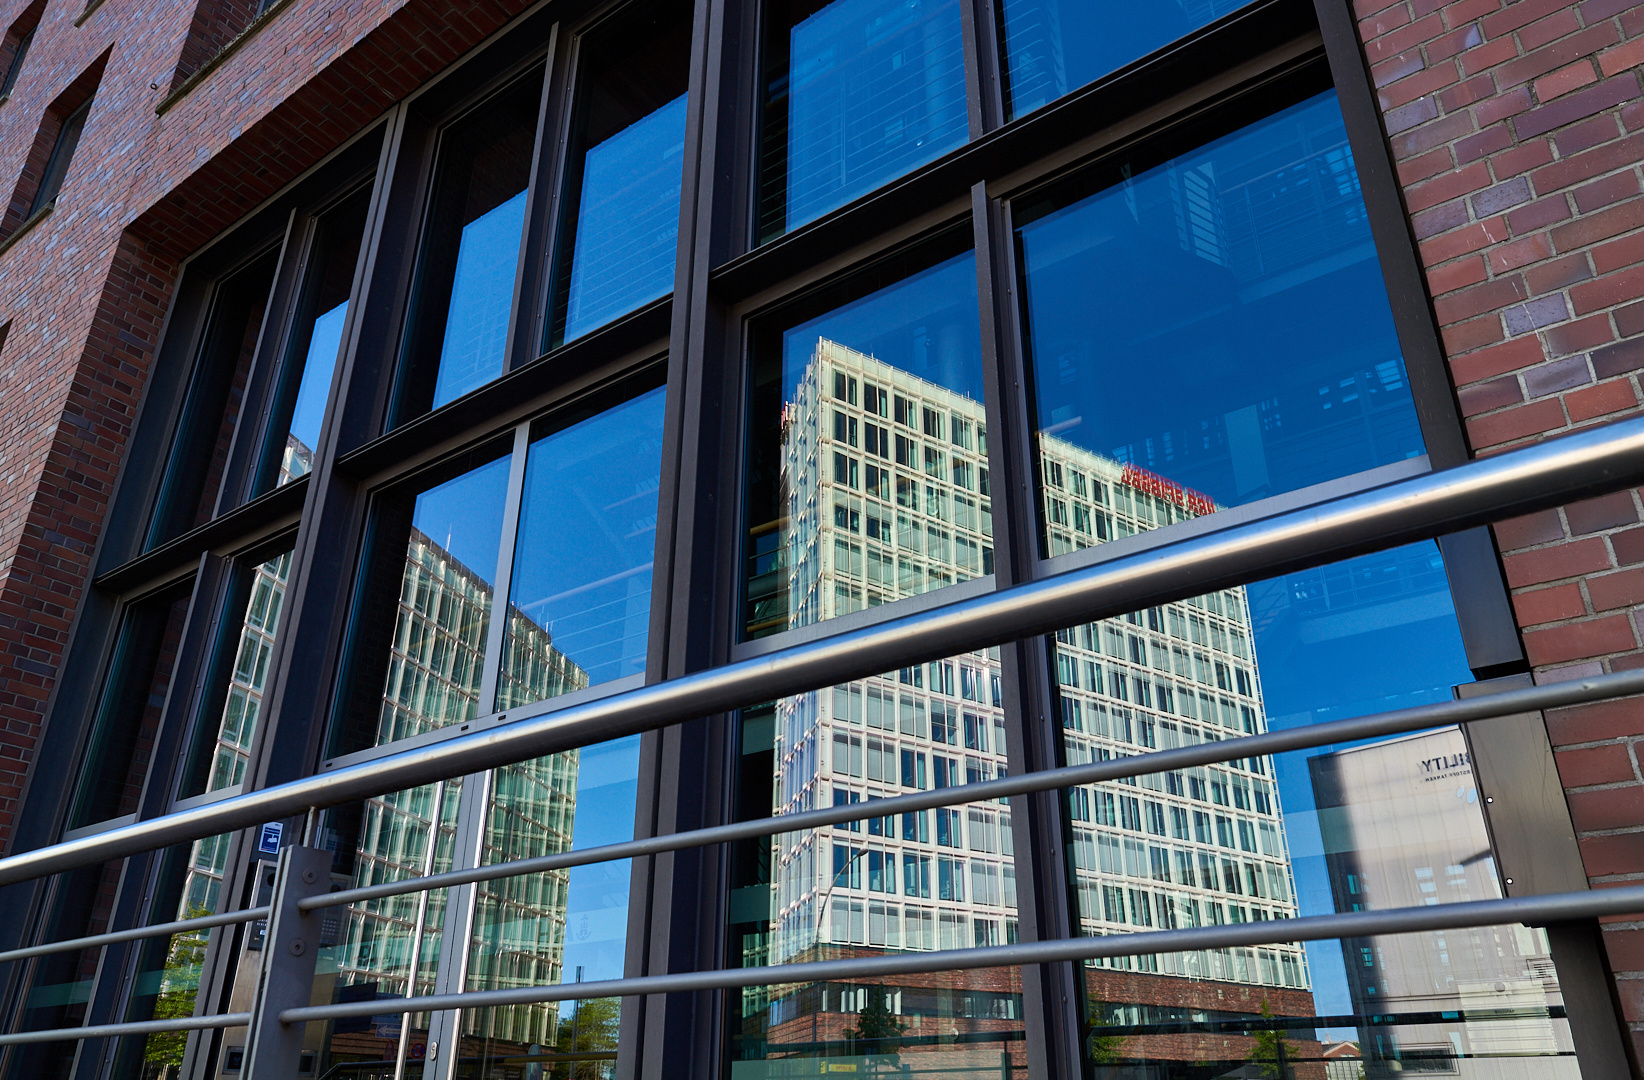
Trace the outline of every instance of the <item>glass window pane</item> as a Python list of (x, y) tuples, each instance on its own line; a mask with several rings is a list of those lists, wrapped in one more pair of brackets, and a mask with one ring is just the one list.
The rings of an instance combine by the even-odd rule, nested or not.
[[(1000, 799), (865, 820), (740, 843), (733, 849), (730, 966), (754, 966), (1004, 944), (1017, 941), (1019, 927), (1010, 804)], [(790, 698), (743, 713), (736, 807), (744, 819), (984, 782), (1007, 772), (997, 653), (982, 651)], [(728, 996), (731, 1080), (815, 1075), (821, 1057), (831, 1072), (851, 1063), (870, 1075), (1025, 1076), (1020, 973), (1016, 968), (751, 988)]]
[(167, 468), (149, 537), (151, 548), (210, 519), (215, 509), (231, 444), (242, 409), (278, 259), (277, 250), (262, 255), (216, 286)]
[[(621, 978), (624, 970), (631, 872), (629, 859), (482, 883), (478, 891), (466, 990), (493, 990)], [(635, 736), (500, 769), (491, 774), (492, 789), (481, 862), (488, 865), (624, 841), (634, 836), (640, 739)], [(459, 1057), (464, 1068), (472, 1061), (475, 1075), (503, 1075), (485, 1069), (536, 1064), (543, 1076), (608, 1077), (615, 1066), (621, 999), (609, 998), (465, 1011)]]
[(240, 568), (226, 607), (235, 618), (228, 619), (212, 660), (211, 688), (177, 797), (185, 798), (242, 784), (253, 739), (263, 711), (263, 697), (285, 600), (291, 557), (289, 550), (258, 565)]
[[(1086, 1042), (1097, 1076), (1319, 1077), (1323, 1080), (1433, 1076), (1507, 1080), (1578, 1080), (1582, 1077), (1556, 981), (1494, 979), (1415, 998), (1398, 995), (1384, 1002), (1377, 994), (1338, 1013), (1320, 996), (1314, 1016), (1308, 993), (1253, 983), (1285, 971), (1283, 950), (1262, 946), (1226, 950), (1225, 964), (1252, 977), (1246, 996), (1229, 999), (1229, 988), (1213, 981), (1176, 978), (1168, 1000), (1093, 1000), (1092, 1026)], [(1528, 961), (1527, 973), (1545, 961), (1545, 931), (1508, 924), (1436, 934), (1409, 934), (1321, 942), (1319, 947), (1348, 955), (1373, 980), (1383, 956), (1412, 960), (1412, 978), (1430, 977), (1443, 987), (1468, 977), (1464, 960), (1457, 971), (1449, 968), (1458, 957), (1477, 952), (1501, 956), (1503, 968)], [(1181, 962), (1179, 953), (1106, 960), (1107, 967), (1090, 969), (1093, 993), (1129, 994), (1148, 966)]]
[[(193, 1016), (206, 954), (213, 933), (230, 938), (246, 932), (237, 926), (214, 930), (208, 929), (145, 940), (134, 948), (137, 964), (126, 1020), (137, 1022)], [(189, 919), (218, 912), (231, 834), (224, 834), (175, 847), (164, 853), (150, 922)], [(112, 1076), (158, 1078), (180, 1072), (187, 1045), (187, 1032), (171, 1032), (121, 1039)], [(243, 1029), (231, 1029), (228, 1040), (243, 1045)]]
[(1333, 92), (1324, 92), (1165, 162), (1121, 163), (1018, 209), (1021, 281), (1044, 468), (1041, 487), (1047, 553), (1053, 555), (1103, 538), (1096, 523), (1114, 510), (1057, 483), (1058, 459), (1100, 459), (1118, 479), (1100, 487), (1144, 518), (1203, 514), (1419, 455), (1425, 452), (1343, 122)]
[(534, 441), (529, 450), (496, 702), (499, 711), (645, 670), (665, 392), (660, 388)]
[[(18, 1008), (9, 1031), (47, 1030), (83, 1026), (100, 960), (100, 948), (41, 956), (22, 973)], [(51, 878), (42, 908), (45, 913), (38, 941), (48, 942), (106, 933), (125, 860), (117, 860), (76, 870)], [(25, 1044), (11, 1049), (5, 1064), (5, 1080), (69, 1080), (80, 1044), (73, 1042)]]
[(128, 606), (84, 759), (78, 795), (67, 827), (78, 828), (136, 812), (147, 776), (155, 739), (172, 685), (173, 670), (190, 604), (192, 581)]
[[(322, 927), (312, 1000), (333, 1003), (396, 999), (434, 992), (441, 952), (449, 890), (435, 890), (361, 902), (331, 912)], [(444, 872), (453, 868), (463, 778), (454, 779), (392, 794), (327, 812), (322, 845), (335, 852), (331, 880), (340, 888), (351, 888)], [(375, 1016), (309, 1024), (304, 1046), (318, 1047), (317, 1076), (345, 1063), (375, 1063), (360, 1075), (395, 1075), (395, 1062), (421, 1060), (426, 1054), (429, 1026), (427, 1014), (404, 1015), (389, 1011)], [(330, 1075), (353, 1076), (349, 1071), (337, 1071)]]
[(884, 267), (754, 326), (744, 553), (744, 633), (752, 639), (993, 573), (992, 522), (974, 260), (967, 250), (913, 271), (906, 265)]
[(942, 155), (968, 138), (960, 0), (768, 0), (765, 10), (763, 120), (757, 236), (761, 243), (806, 223)]
[[(1323, 747), (1078, 787), (1068, 791), (1070, 858), (1082, 928), (1088, 935), (1210, 925), (1500, 897), (1500, 887), (1462, 732), (1451, 727), (1351, 745)], [(1453, 686), (1471, 681), (1438, 547), (1430, 541), (1061, 631), (1053, 644), (1065, 758), (1078, 764), (1451, 699)], [(1100, 960), (1085, 967), (1093, 1051), (1112, 1064), (1181, 1063), (1229, 1054), (1227, 1069), (1276, 1047), (1255, 1037), (1264, 1014), (1302, 1019), (1288, 1027), (1294, 1061), (1319, 1060), (1325, 1046), (1351, 1042), (1365, 1058), (1470, 1060), (1480, 1077), (1522, 1076), (1503, 1052), (1515, 1039), (1531, 1055), (1568, 1053), (1560, 997), (1545, 935), (1520, 926)], [(1209, 1020), (1180, 1041), (1135, 1038), (1137, 1024)], [(1515, 1026), (1493, 1024), (1501, 1007), (1524, 1010)]]
[(452, 478), (415, 491), (388, 493), (376, 502), (371, 543), (349, 659), (352, 689), (333, 736), (332, 754), (347, 754), (473, 719), (478, 713), (509, 475), (509, 460), (494, 450), (472, 454), (447, 468), (445, 475), (464, 469)]
[(433, 196), (428, 209), (411, 322), (403, 357), (393, 421), (399, 424), (440, 406), (498, 377), (503, 371), (540, 103), (540, 70), (495, 97), (441, 134)]
[(1003, 0), (1000, 8), (1007, 119), (1022, 116), (1061, 96), (1146, 55), (1244, 5), (1249, 0), (1161, 0), (1146, 4), (1119, 3), (1114, 0)]
[(268, 438), (254, 491), (258, 494), (310, 472), (342, 344), (342, 337), (372, 191), (368, 185), (323, 216), (318, 223), (308, 263), (308, 271), (293, 322), (286, 360), (274, 398)]
[(672, 290), (676, 255), (685, 130), (691, 7), (675, 4), (622, 15), (619, 24), (600, 28), (579, 47), (579, 89), (573, 149), (569, 157), (563, 206), (576, 208), (574, 216), (568, 213), (562, 230), (555, 316), (548, 347), (576, 338)]

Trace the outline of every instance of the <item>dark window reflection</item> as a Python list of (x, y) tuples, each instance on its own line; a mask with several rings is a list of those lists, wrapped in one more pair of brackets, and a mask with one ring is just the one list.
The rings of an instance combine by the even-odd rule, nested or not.
[(953, 244), (921, 253), (922, 262), (887, 264), (755, 327), (743, 583), (746, 636), (759, 637), (992, 573), (992, 513), (973, 255), (949, 254)]
[(308, 273), (292, 324), (286, 359), (272, 407), (267, 440), (254, 492), (259, 493), (310, 473), (342, 344), (342, 337), (370, 199), (370, 187), (363, 188), (319, 220), (308, 261)]
[(956, 0), (769, 0), (766, 7), (763, 132), (759, 172), (758, 239), (762, 242), (804, 224), (937, 157), (964, 142), (968, 134), (960, 3)]
[(152, 547), (209, 520), (215, 510), (232, 441), (240, 417), (277, 264), (278, 252), (273, 250), (257, 258), (216, 286), (170, 458), (148, 540)]
[(562, 231), (555, 316), (548, 346), (573, 339), (672, 290), (676, 254), (685, 129), (691, 7), (675, 4), (622, 14), (620, 22), (591, 34), (579, 51), (580, 83), (574, 137), (563, 201), (568, 210)]
[(81, 786), (68, 827), (77, 828), (136, 812), (150, 763), (154, 742), (172, 684), (173, 669), (187, 616), (192, 582), (130, 605), (125, 614), (100, 705), (84, 755)]
[[(103, 950), (95, 948), (40, 957), (25, 974), (12, 1031), (46, 1030), (79, 1027), (86, 1022), (92, 987), (99, 970)], [(38, 941), (59, 941), (107, 932), (124, 859), (74, 870), (50, 879), (42, 909), (45, 913)], [(20, 1045), (11, 1049), (6, 1062), (5, 1075), (8, 1080), (65, 1080), (73, 1076), (80, 1045), (74, 1041)]]
[(459, 474), (418, 491), (390, 494), (378, 500), (350, 664), (352, 690), (334, 738), (332, 753), (340, 754), (377, 746), (471, 719), (478, 713), (508, 483), (509, 459), (479, 452), (448, 467)]
[(448, 402), (496, 378), (503, 372), (541, 92), (540, 70), (489, 101), (441, 134), (433, 195), (427, 214), (410, 328), (403, 357), (395, 421), (401, 423)]
[[(1333, 93), (1327, 91), (1160, 164), (1126, 163), (1018, 209), (1019, 256), (1041, 447), (1047, 463), (1062, 451), (1095, 454), (1128, 470), (1123, 486), (1163, 502), (1171, 515), (1236, 505), (1418, 455), (1423, 445), (1343, 122)], [(1043, 495), (1048, 553), (1057, 554), (1102, 538), (1073, 517), (1105, 511), (1090, 499), (1064, 498), (1047, 467)]]
[(242, 784), (249, 761), (251, 744), (261, 718), (264, 693), (284, 605), (291, 555), (288, 551), (255, 565), (239, 567), (225, 608), (229, 615), (211, 661), (210, 688), (177, 797), (185, 798)]
[(1007, 119), (1021, 116), (1133, 61), (1244, 5), (1248, 0), (1159, 0), (1146, 4), (1121, 3), (1114, 0), (1002, 0), (999, 18), (1004, 44)]
[(645, 670), (660, 469), (664, 391), (660, 388), (534, 441), (529, 450), (496, 702), (498, 711)]
[[(1453, 727), (1347, 746), (1330, 746), (1073, 788), (1067, 794), (1070, 861), (1082, 931), (1098, 935), (1288, 919), (1303, 916), (1501, 897), (1463, 733)], [(1544, 933), (1510, 926), (1097, 960), (1084, 966), (1091, 1055), (1112, 1068), (1179, 1070), (1214, 1062), (1222, 1075), (1247, 1063), (1276, 1065), (1280, 1047), (1298, 1076), (1327, 1058), (1364, 1064), (1372, 1077), (1468, 1061), (1469, 1076), (1518, 1077), (1528, 1055), (1550, 1076), (1574, 1075), (1562, 1001)], [(1453, 687), (1470, 679), (1438, 548), (1424, 543), (1062, 630), (1052, 646), (1065, 758), (1074, 765), (1449, 699)], [(1098, 468), (1076, 458), (1063, 466), (1092, 476)]]

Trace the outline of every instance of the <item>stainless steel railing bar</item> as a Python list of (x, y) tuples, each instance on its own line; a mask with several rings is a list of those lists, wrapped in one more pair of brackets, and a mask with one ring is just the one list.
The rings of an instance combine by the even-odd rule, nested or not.
[(764, 837), (931, 808), (969, 803), (1221, 762), (1235, 758), (1261, 756), (1454, 724), (1473, 723), (1510, 715), (1644, 693), (1644, 671), (1640, 669), (1391, 711), (1368, 716), (1286, 729), (1087, 764), (1015, 775), (990, 781), (700, 829), (345, 890), (304, 899), (297, 906), (306, 911), (421, 891), (715, 844)]
[(252, 1017), (249, 1012), (234, 1013), (139, 1022), (132, 1022), (89, 1026), (85, 1027), (29, 1031), (0, 1035), (0, 1046), (39, 1043), (76, 1041), (84, 1039), (152, 1034), (180, 1031), (205, 1030), (248, 1025)]
[(0, 886), (92, 863), (464, 775), (751, 705), (1126, 612), (1394, 546), (1612, 491), (1644, 479), (1644, 418), (1633, 418), (1311, 506), (1215, 530), (1061, 574), (559, 710), (524, 715), (495, 727), (0, 860)]
[(1000, 946), (698, 972), (294, 1008), (280, 1012), (279, 1020), (286, 1024), (364, 1016), (725, 989), (1075, 961), (1096, 958), (1397, 934), (1508, 924), (1538, 924), (1644, 912), (1644, 884), (1540, 896), (1343, 913), (1249, 923), (1032, 942)]
[(217, 914), (60, 941), (7, 951), (0, 953), (0, 963), (58, 953), (74, 951), (147, 938), (188, 932), (253, 921), (269, 917), (271, 909), (265, 906)]

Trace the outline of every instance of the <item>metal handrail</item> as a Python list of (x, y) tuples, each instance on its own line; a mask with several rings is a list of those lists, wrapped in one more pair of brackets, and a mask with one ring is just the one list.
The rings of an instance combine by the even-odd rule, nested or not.
[(300, 1007), (282, 1010), (277, 1018), (284, 1024), (367, 1016), (401, 1014), (616, 997), (704, 991), (1065, 962), (1111, 957), (1387, 935), (1505, 924), (1541, 924), (1644, 912), (1644, 885), (1627, 885), (1611, 889), (1335, 914), (1206, 927), (1036, 941), (1008, 945), (684, 973)]
[(64, 952), (68, 952), (154, 937), (185, 933), (268, 918), (271, 912), (271, 907), (263, 906), (223, 913), (64, 940), (0, 952), (0, 963)]
[(1231, 525), (1016, 586), (562, 709), (547, 703), (513, 722), (0, 860), (0, 886), (85, 865), (510, 764), (885, 672), (910, 663), (934, 660), (1239, 584), (1250, 578), (1311, 567), (1609, 492), (1644, 478), (1644, 418), (1633, 418), (1254, 521)]
[(205, 1030), (244, 1026), (250, 1022), (252, 1014), (248, 1012), (233, 1013), (150, 1021), (116, 1023), (73, 1028), (26, 1031), (0, 1035), (0, 1046), (71, 1041), (94, 1038), (166, 1033), (180, 1031)]
[(297, 905), (304, 912), (404, 894), (709, 845), (770, 836), (938, 807), (970, 803), (1222, 762), (1233, 758), (1261, 756), (1431, 728), (1479, 722), (1529, 712), (1644, 693), (1644, 668), (1450, 701), (1122, 757), (1094, 763), (1026, 773), (982, 782), (621, 842), (343, 890), (303, 899)]

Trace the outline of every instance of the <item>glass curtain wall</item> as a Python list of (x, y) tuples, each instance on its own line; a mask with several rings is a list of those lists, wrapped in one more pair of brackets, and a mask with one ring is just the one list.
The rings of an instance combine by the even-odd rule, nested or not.
[[(1082, 933), (1098, 936), (1503, 897), (1462, 732), (1452, 727), (1073, 787), (1067, 793), (1070, 865)], [(1208, 1062), (1225, 1071), (1272, 1060), (1280, 1020), (1295, 1075), (1340, 1058), (1377, 1075), (1438, 1071), (1487, 1078), (1579, 1076), (1546, 933), (1527, 927), (1505, 927), (1112, 958), (1084, 964), (1089, 1057), (1102, 1068), (1184, 1076)], [(1428, 542), (1071, 628), (1056, 635), (1053, 649), (1065, 761), (1083, 764), (1444, 700), (1470, 679), (1438, 548)]]
[(133, 814), (143, 793), (161, 720), (174, 685), (173, 674), (190, 606), (192, 582), (186, 582), (127, 606), (101, 702), (84, 754), (80, 783), (67, 827), (80, 828)]
[[(472, 722), (495, 711), (514, 709), (640, 674), (645, 662), (660, 476), (663, 391), (657, 388), (565, 411), (531, 430), (521, 452), (501, 442), (448, 465), (413, 488), (378, 497), (357, 609), (351, 694), (335, 725), (334, 753), (357, 754)], [(621, 976), (625, 950), (630, 868), (622, 862), (517, 877), (452, 891), (396, 897), (348, 908), (346, 928), (322, 955), (317, 1000), (372, 1000), (446, 988), (493, 989)], [(326, 841), (337, 852), (336, 879), (358, 884), (540, 856), (632, 837), (636, 810), (639, 739), (630, 737), (493, 770), (465, 789), (453, 781), (375, 800), (333, 817)], [(481, 1076), (525, 1062), (578, 1062), (597, 1071), (615, 1059), (615, 1002), (590, 1001), (465, 1012), (454, 1035), (459, 1066)], [(438, 1035), (429, 1017), (386, 1014), (369, 1024), (312, 1025), (309, 1036), (324, 1067), (386, 1068), (423, 1058)], [(440, 947), (442, 940), (466, 941), (454, 954)]]
[[(901, 600), (993, 572), (991, 509), (974, 256), (957, 236), (828, 290), (755, 327), (750, 401), (745, 633), (757, 637)], [(732, 897), (733, 964), (757, 965), (1000, 944), (1017, 940), (1017, 902), (1009, 804), (987, 800), (745, 842), (737, 849)], [(775, 702), (742, 715), (737, 807), (743, 818), (794, 812), (988, 780), (1008, 772), (999, 658), (996, 650), (954, 658)], [(961, 1076), (1025, 1067), (1019, 971), (999, 970), (743, 990), (731, 1021), (731, 1075), (738, 1080), (851, 1069)]]
[(1200, 144), (1119, 161), (1015, 205), (1021, 294), (1039, 435), (1046, 554), (1055, 555), (1148, 527), (1233, 506), (1421, 455), (1424, 447), (1343, 120), (1333, 91), (1325, 90), (1274, 112)]

